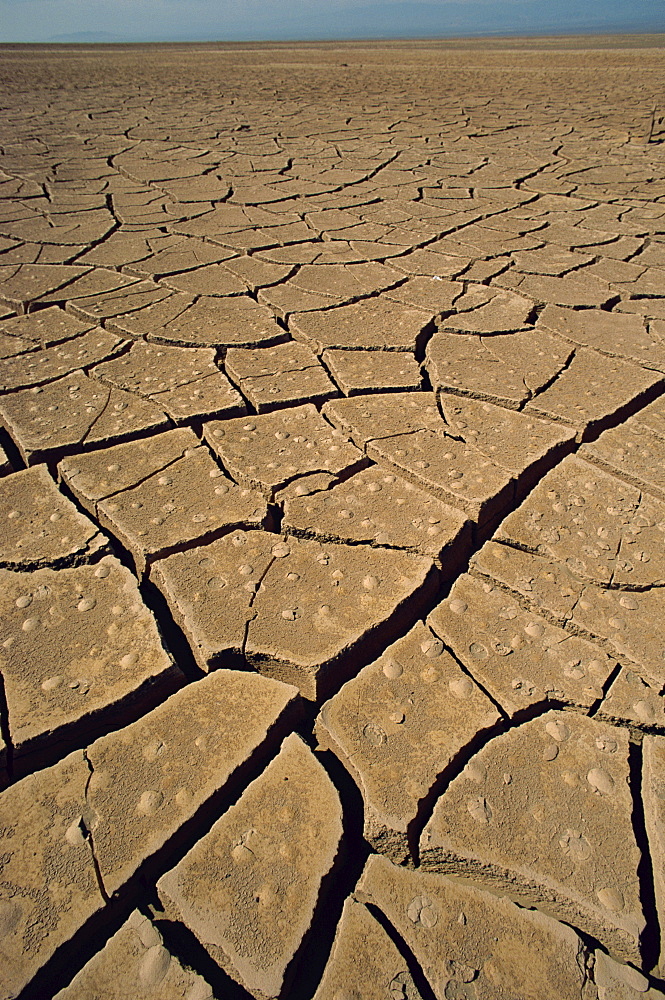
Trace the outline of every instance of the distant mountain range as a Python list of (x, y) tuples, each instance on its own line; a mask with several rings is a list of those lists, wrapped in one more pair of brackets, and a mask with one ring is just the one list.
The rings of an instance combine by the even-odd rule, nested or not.
[(51, 43), (118, 43), (135, 41), (132, 38), (105, 32), (82, 31), (72, 33), (55, 35), (47, 40)]
[(247, 33), (246, 37), (225, 37), (223, 32), (215, 33), (203, 32), (199, 34), (152, 37), (126, 36), (103, 32), (82, 32), (56, 35), (41, 41), (41, 44), (173, 44), (216, 43), (293, 42), (314, 43), (318, 41), (329, 42), (424, 40), (450, 39), (455, 40), (506, 37), (555, 37), (559, 36), (665, 34), (665, 24), (657, 23), (636, 27), (631, 22), (603, 29), (593, 26), (579, 26), (566, 30), (558, 30), (549, 25), (543, 29), (528, 29), (520, 31), (489, 30), (483, 31), (464, 31), (440, 33), (415, 32), (389, 33), (378, 35), (339, 32), (335, 34), (305, 35), (278, 35), (273, 38)]
[[(430, 0), (411, 0), (407, 3), (397, 3), (393, 0), (362, 0), (346, 7), (342, 18), (338, 4), (313, 2), (307, 12), (283, 2), (278, 11), (274, 3), (267, 3), (264, 18), (252, 18), (243, 14), (239, 6), (221, 23), (212, 9), (203, 17), (200, 3), (192, 5), (196, 12), (190, 19), (166, 14), (157, 21), (148, 15), (149, 4), (136, 0), (123, 23), (107, 17), (97, 21), (100, 29), (109, 27), (113, 30), (88, 30), (57, 34), (42, 40), (48, 43), (108, 44), (164, 42), (227, 42), (391, 39), (522, 36), (598, 33), (604, 34), (665, 32), (665, 3), (661, 0), (605, 0), (601, 3), (584, 4), (577, 0), (559, 0), (548, 5), (547, 0), (478, 0), (473, 4), (465, 0), (448, 0), (444, 3)], [(78, 24), (82, 27), (91, 22), (81, 19)]]

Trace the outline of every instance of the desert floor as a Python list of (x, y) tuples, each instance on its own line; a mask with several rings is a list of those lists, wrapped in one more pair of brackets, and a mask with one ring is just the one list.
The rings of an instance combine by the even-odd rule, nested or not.
[(630, 1000), (665, 996), (665, 300), (665, 37), (457, 42), (0, 48), (0, 722), (0, 998), (256, 1000)]

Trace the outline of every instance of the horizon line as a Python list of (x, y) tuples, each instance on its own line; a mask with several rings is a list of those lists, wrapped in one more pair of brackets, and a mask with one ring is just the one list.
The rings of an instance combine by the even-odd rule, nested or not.
[[(356, 37), (340, 37), (334, 36), (279, 38), (214, 38), (208, 37), (186, 38), (144, 38), (124, 39), (114, 36), (105, 39), (98, 36), (111, 33), (97, 32), (64, 33), (43, 41), (22, 41), (0, 40), (0, 46), (68, 46), (91, 45), (105, 46), (122, 45), (244, 45), (269, 44), (282, 45), (305, 44), (341, 44), (442, 42), (451, 41), (458, 42), (488, 39), (505, 40), (554, 40), (560, 38), (651, 38), (665, 36), (665, 23), (662, 28), (653, 30), (635, 29), (563, 29), (556, 31), (529, 30), (518, 32), (496, 30), (415, 36), (399, 35), (360, 35)], [(76, 33), (82, 37), (75, 38)], [(86, 39), (86, 35), (94, 36)]]

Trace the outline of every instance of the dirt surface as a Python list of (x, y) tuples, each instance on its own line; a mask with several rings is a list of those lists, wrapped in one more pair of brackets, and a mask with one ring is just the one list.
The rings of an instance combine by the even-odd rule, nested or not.
[(242, 1000), (656, 1000), (665, 990), (665, 39), (638, 36), (473, 42), (55, 47), (4, 46), (0, 55), (0, 607), (0, 1000)]

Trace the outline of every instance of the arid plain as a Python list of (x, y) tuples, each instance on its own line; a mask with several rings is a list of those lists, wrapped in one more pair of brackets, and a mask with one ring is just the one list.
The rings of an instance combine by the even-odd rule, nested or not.
[(631, 1000), (664, 997), (665, 979), (665, 40), (664, 36), (453, 43), (0, 48), (0, 723), (0, 999), (161, 1000)]

